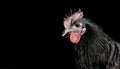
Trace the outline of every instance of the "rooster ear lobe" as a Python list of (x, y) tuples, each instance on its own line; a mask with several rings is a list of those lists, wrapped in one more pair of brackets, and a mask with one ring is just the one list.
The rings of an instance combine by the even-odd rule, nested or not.
[(82, 32), (81, 30), (81, 35), (82, 35), (86, 32), (86, 28), (83, 28)]

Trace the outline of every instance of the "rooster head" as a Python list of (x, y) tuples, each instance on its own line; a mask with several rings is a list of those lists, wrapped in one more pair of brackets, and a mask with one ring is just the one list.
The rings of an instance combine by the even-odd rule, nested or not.
[(83, 14), (83, 13), (80, 9), (76, 12), (72, 13), (72, 11), (70, 11), (70, 15), (67, 15), (65, 19), (64, 17), (64, 21), (63, 24), (64, 22), (64, 27), (65, 29), (62, 35), (63, 36), (67, 35), (71, 42), (75, 44), (77, 44), (80, 40), (82, 36), (82, 34), (83, 36), (86, 31), (86, 28), (84, 23), (82, 22)]

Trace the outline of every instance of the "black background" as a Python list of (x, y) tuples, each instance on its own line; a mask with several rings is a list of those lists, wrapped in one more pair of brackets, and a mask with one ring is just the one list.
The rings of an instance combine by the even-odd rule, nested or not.
[(3, 2), (6, 4), (2, 5), (3, 9), (4, 9), (2, 15), (3, 13), (1, 24), (1, 35), (2, 33), (1, 40), (1, 51), (1, 60), (0, 64), (1, 68), (14, 68), (37, 67), (43, 69), (49, 68), (62, 69), (76, 69), (75, 63), (74, 60), (74, 48), (69, 41), (62, 37), (61, 36), (64, 29), (63, 24), (63, 19), (65, 14), (69, 12), (70, 9), (76, 9), (81, 8), (81, 9), (84, 13), (84, 17), (89, 18), (101, 27), (105, 33), (115, 40), (120, 42), (119, 21), (119, 3), (118, 5), (116, 1), (106, 1), (106, 2), (103, 0), (99, 1), (95, 0), (73, 0), (69, 1), (53, 1), (47, 2), (49, 1), (43, 2), (29, 2), (31, 1), (25, 2)]

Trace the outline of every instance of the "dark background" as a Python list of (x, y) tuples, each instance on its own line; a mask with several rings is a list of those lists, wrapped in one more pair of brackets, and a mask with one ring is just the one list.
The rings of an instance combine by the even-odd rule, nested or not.
[(0, 68), (14, 68), (37, 67), (43, 69), (49, 68), (62, 69), (76, 69), (75, 63), (74, 60), (74, 48), (70, 42), (66, 39), (62, 37), (61, 36), (64, 29), (63, 24), (63, 19), (65, 14), (69, 12), (70, 9), (76, 9), (81, 8), (81, 9), (84, 13), (84, 17), (89, 18), (101, 27), (105, 33), (115, 40), (120, 42), (119, 21), (119, 5), (117, 1), (106, 1), (106, 2), (103, 0), (99, 1), (95, 0), (78, 0), (74, 1), (74, 0), (65, 1), (41, 2), (14, 2), (3, 2), (6, 4), (2, 5), (3, 9), (3, 13), (2, 19), (3, 19), (1, 27), (1, 32), (2, 36), (0, 49), (1, 53)]

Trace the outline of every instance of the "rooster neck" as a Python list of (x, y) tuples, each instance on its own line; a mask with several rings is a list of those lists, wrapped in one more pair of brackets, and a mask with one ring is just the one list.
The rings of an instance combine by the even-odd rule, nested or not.
[[(77, 62), (78, 60), (81, 64), (85, 64), (84, 63), (89, 65), (90, 64), (94, 64), (92, 63), (98, 64), (99, 60), (97, 59), (101, 57), (100, 56), (102, 53), (104, 56), (107, 51), (105, 47), (104, 49), (100, 44), (103, 42), (104, 44), (104, 41), (108, 40), (103, 38), (108, 36), (101, 31), (102, 30), (94, 29), (92, 26), (92, 28), (89, 26), (87, 26), (88, 29), (87, 30), (83, 37), (82, 37), (80, 42), (75, 46), (75, 50), (76, 52), (75, 51)], [(103, 60), (106, 62), (106, 59)], [(105, 57), (100, 58), (102, 59)]]

